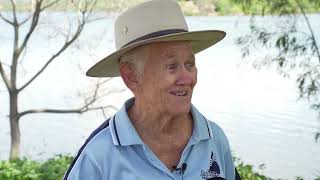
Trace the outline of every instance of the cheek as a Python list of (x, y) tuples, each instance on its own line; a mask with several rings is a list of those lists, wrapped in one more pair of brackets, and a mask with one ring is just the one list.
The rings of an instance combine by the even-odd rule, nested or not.
[(196, 68), (194, 73), (193, 76), (193, 80), (192, 83), (193, 81), (192, 85), (194, 87), (197, 83), (197, 68)]
[(148, 82), (148, 89), (150, 91), (145, 93), (153, 93), (155, 97), (156, 96), (161, 94), (161, 90), (162, 91), (166, 88), (167, 80), (164, 78), (158, 75), (154, 74), (152, 79), (151, 77), (150, 80)]

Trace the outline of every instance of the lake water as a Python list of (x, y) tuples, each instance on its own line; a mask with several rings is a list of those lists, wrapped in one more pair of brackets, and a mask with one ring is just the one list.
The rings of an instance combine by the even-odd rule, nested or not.
[[(242, 61), (239, 49), (234, 43), (235, 39), (240, 35), (248, 32), (249, 17), (241, 17), (230, 16), (226, 17), (188, 17), (187, 20), (191, 30), (209, 29), (221, 29), (227, 32), (226, 38), (220, 43), (197, 55), (198, 77), (198, 83), (194, 91), (193, 102), (203, 114), (220, 125), (224, 130), (229, 139), (233, 153), (244, 161), (257, 167), (261, 164), (265, 164), (266, 168), (261, 172), (273, 178), (279, 178), (292, 179), (296, 176), (301, 176), (307, 179), (313, 179), (316, 175), (320, 175), (320, 142), (316, 143), (314, 139), (315, 133), (320, 130), (320, 123), (317, 119), (317, 114), (309, 109), (308, 103), (304, 101), (297, 101), (298, 95), (294, 79), (286, 79), (279, 75), (272, 69), (258, 71)], [(65, 53), (55, 62), (50, 65), (46, 72), (21, 94), (20, 105), (20, 111), (32, 108), (66, 108), (72, 105), (81, 105), (81, 99), (76, 96), (76, 92), (89, 90), (90, 84), (95, 82), (95, 78), (86, 78), (83, 72), (95, 62), (114, 50), (112, 25), (115, 17), (104, 17), (106, 19), (91, 23), (85, 29), (80, 39), (70, 52)], [(98, 111), (80, 115), (38, 114), (25, 116), (21, 120), (22, 146), (22, 155), (36, 159), (43, 159), (51, 157), (55, 154), (68, 153), (75, 154), (90, 132), (104, 120), (102, 113)], [(63, 41), (63, 37), (53, 32), (66, 28), (68, 23), (61, 13), (50, 13), (44, 15), (40, 28), (36, 31), (40, 37), (33, 36), (30, 43), (30, 47), (25, 55), (20, 68), (21, 72), (19, 84), (22, 84), (33, 75), (36, 71), (59, 45)], [(0, 84), (0, 159), (7, 159), (10, 146), (10, 135), (9, 124), (6, 116), (8, 112), (8, 99), (3, 82)], [(12, 38), (10, 27), (0, 21), (0, 60), (8, 63), (11, 56)], [(131, 97), (131, 92), (125, 92), (112, 94), (102, 100), (119, 108), (127, 98)], [(115, 78), (106, 85), (106, 89), (121, 89), (126, 88), (119, 78)], [(320, 15), (312, 15), (311, 21), (318, 40), (320, 36), (319, 27)], [(275, 21), (278, 19), (270, 17), (268, 21)], [(60, 28), (53, 28), (56, 24)], [(73, 15), (68, 14), (71, 20)], [(112, 110), (108, 114), (114, 114)], [(100, 17), (105, 15), (99, 13)], [(26, 33), (24, 28), (22, 33)]]

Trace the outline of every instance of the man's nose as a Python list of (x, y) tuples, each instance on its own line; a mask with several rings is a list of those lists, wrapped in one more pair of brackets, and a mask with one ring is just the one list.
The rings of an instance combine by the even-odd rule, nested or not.
[(187, 85), (191, 85), (192, 84), (194, 80), (196, 75), (195, 76), (195, 72), (192, 72), (184, 67), (182, 68), (180, 68), (180, 73), (179, 71), (178, 76), (176, 80), (176, 85), (181, 86)]

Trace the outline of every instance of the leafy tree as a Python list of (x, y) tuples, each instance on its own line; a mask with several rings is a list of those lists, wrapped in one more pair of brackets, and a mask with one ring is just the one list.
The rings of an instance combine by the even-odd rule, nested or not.
[[(287, 77), (290, 75), (295, 77), (300, 94), (300, 98), (306, 99), (311, 103), (311, 107), (318, 112), (320, 118), (320, 55), (319, 42), (320, 36), (314, 32), (319, 32), (319, 28), (316, 27), (310, 22), (312, 14), (308, 14), (305, 12), (319, 12), (320, 8), (320, 0), (231, 0), (241, 5), (244, 12), (252, 15), (250, 22), (250, 32), (238, 38), (236, 43), (242, 48), (242, 56), (252, 60), (254, 67), (259, 68), (274, 65), (281, 74)], [(277, 21), (269, 22), (270, 15), (278, 17)], [(320, 135), (318, 132), (314, 138), (318, 139)]]
[[(0, 19), (12, 27), (12, 49), (12, 55), (10, 60), (0, 60), (0, 74), (9, 96), (9, 116), (11, 135), (11, 140), (10, 159), (15, 159), (19, 157), (20, 151), (20, 130), (19, 123), (22, 117), (32, 114), (37, 113), (82, 113), (93, 110), (109, 108), (115, 108), (111, 105), (99, 106), (95, 102), (102, 97), (100, 92), (101, 86), (110, 80), (98, 81), (92, 91), (80, 93), (84, 103), (78, 103), (78, 107), (71, 107), (68, 109), (57, 109), (45, 108), (41, 109), (33, 108), (22, 111), (19, 108), (20, 93), (28, 87), (48, 69), (49, 65), (56, 61), (61, 54), (69, 49), (76, 41), (82, 32), (85, 25), (91, 21), (90, 16), (95, 5), (95, 0), (72, 0), (68, 1), (58, 0), (33, 0), (26, 3), (26, 1), (20, 1), (10, 0), (9, 3), (11, 9), (8, 13), (0, 12)], [(30, 42), (33, 36), (37, 36), (36, 29), (39, 28), (39, 22), (42, 14), (49, 9), (50, 8), (60, 6), (77, 10), (74, 14), (78, 16), (71, 21), (76, 24), (75, 29), (71, 28), (71, 22), (68, 30), (56, 32), (61, 37), (63, 37), (63, 41), (54, 54), (49, 54), (49, 58), (44, 60), (45, 63), (34, 73), (30, 79), (24, 80), (19, 80), (19, 72), (24, 71), (24, 68), (20, 65), (23, 59), (27, 60), (24, 55), (28, 49), (32, 49)], [(28, 9), (27, 7), (20, 7), (27, 4), (30, 10), (26, 12), (26, 16), (21, 17), (18, 11)], [(26, 26), (28, 27), (26, 32), (22, 31), (22, 26)], [(104, 96), (109, 94), (109, 92), (105, 90)], [(44, 28), (43, 23), (41, 28)], [(9, 64), (4, 62), (11, 62)], [(61, 5), (58, 3), (64, 3)]]

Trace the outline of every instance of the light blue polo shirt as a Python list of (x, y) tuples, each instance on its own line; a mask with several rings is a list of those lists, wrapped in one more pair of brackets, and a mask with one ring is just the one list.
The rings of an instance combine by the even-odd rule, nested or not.
[[(80, 149), (79, 153), (74, 162), (69, 168), (64, 178), (70, 180), (130, 180), (192, 180), (215, 179), (224, 179), (231, 180), (235, 179), (235, 169), (232, 158), (228, 141), (224, 133), (220, 127), (213, 122), (209, 121), (192, 105), (191, 110), (194, 122), (193, 131), (192, 135), (182, 154), (176, 170), (172, 172), (161, 162), (145, 143), (141, 139), (130, 121), (126, 110), (134, 103), (134, 99), (129, 99), (121, 109), (111, 118), (96, 130), (88, 139), (84, 146)], [(184, 171), (180, 170), (184, 163)]]

